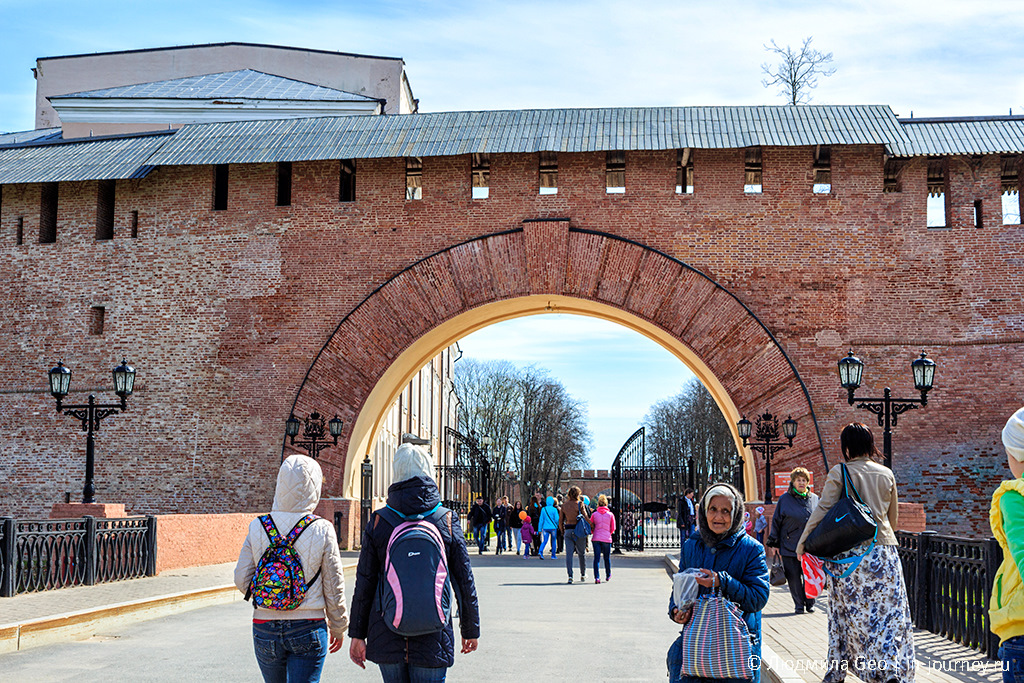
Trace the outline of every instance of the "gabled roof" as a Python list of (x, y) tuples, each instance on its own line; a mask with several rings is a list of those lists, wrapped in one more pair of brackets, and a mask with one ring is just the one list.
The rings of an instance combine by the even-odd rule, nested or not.
[(705, 107), (525, 110), (471, 112), (233, 122), (184, 126), (153, 158), (154, 165), (182, 165), (418, 156), (447, 156), (474, 153), (585, 152), (621, 150), (658, 150), (684, 148), (740, 148), (752, 146), (802, 146), (822, 144), (866, 144), (889, 145), (895, 140), (908, 144), (898, 120), (887, 106), (768, 106), (760, 107)]
[(265, 73), (249, 69), (196, 76), (80, 92), (51, 97), (50, 100), (75, 99), (173, 99), (180, 100), (239, 99), (302, 101), (377, 101), (369, 97)]
[(905, 145), (898, 141), (891, 145), (891, 152), (896, 156), (963, 155), (1010, 153), (1024, 151), (1024, 116), (999, 116), (995, 117), (971, 117), (912, 119), (900, 119), (901, 124), (909, 143)]
[(205, 44), (183, 45), (90, 53), (82, 53), (71, 55), (59, 55), (37, 58), (38, 62), (46, 61), (96, 57), (100, 56), (134, 54), (176, 51), (189, 51), (206, 48), (241, 47), (256, 48), (342, 56), (378, 60), (402, 61), (403, 58), (360, 54), (354, 53), (279, 45), (243, 42), (222, 42)]

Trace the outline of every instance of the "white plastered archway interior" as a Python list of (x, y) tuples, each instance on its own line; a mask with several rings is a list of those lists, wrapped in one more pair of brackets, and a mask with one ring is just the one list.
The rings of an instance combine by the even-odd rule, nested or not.
[(758, 479), (751, 451), (743, 446), (736, 429), (740, 414), (727, 392), (706, 364), (684, 344), (664, 330), (634, 315), (609, 305), (571, 297), (551, 295), (532, 295), (488, 303), (465, 312), (432, 329), (420, 337), (394, 361), (374, 387), (355, 421), (347, 453), (343, 495), (350, 498), (359, 498), (360, 465), (379, 431), (390, 407), (418, 371), (442, 350), (471, 333), (494, 324), (519, 317), (556, 313), (595, 317), (617, 323), (658, 343), (686, 365), (706, 387), (725, 417), (737, 448), (744, 458), (744, 482), (748, 501), (758, 500)]

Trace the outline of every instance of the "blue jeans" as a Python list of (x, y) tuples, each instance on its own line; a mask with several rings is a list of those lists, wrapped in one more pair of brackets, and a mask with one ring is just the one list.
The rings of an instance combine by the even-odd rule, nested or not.
[(551, 546), (551, 556), (553, 560), (556, 556), (556, 532), (554, 529), (548, 530), (541, 530), (541, 540), (539, 554), (543, 558), (545, 548), (550, 540)]
[(504, 528), (497, 528), (495, 529), (497, 540), (497, 551), (505, 551), (505, 532)]
[(611, 542), (592, 541), (594, 554), (593, 569), (595, 579), (600, 576), (599, 571), (600, 560), (603, 556), (604, 562), (606, 579), (610, 577), (610, 562)]
[(488, 527), (487, 523), (474, 526), (474, 531), (475, 539), (477, 543), (479, 552), (482, 553), (484, 549), (487, 537)]
[(1002, 664), (1004, 683), (1024, 683), (1024, 636), (1019, 636), (1008, 639), (999, 648), (998, 654)]
[(517, 547), (516, 552), (517, 556), (522, 550), (522, 539), (521, 530), (515, 534), (516, 546)]
[(406, 663), (396, 663), (394, 664), (378, 664), (382, 675), (383, 683), (443, 683), (446, 679), (447, 667), (436, 668), (419, 666)]
[(253, 639), (256, 658), (266, 683), (314, 683), (320, 680), (321, 672), (328, 649), (328, 631), (324, 619), (316, 620), (276, 620), (263, 623), (253, 623)]

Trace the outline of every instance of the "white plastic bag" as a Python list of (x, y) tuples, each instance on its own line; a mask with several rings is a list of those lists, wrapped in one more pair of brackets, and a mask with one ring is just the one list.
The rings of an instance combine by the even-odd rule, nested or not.
[(702, 574), (700, 569), (691, 568), (682, 571), (673, 575), (673, 601), (677, 609), (681, 612), (685, 612), (691, 608), (695, 602), (700, 588), (695, 579)]

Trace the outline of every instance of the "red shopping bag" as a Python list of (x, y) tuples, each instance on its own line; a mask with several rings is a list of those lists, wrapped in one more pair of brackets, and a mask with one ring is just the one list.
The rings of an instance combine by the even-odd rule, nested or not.
[(820, 594), (823, 588), (825, 577), (822, 562), (819, 558), (805, 553), (802, 556), (802, 568), (804, 579), (805, 593), (806, 599), (816, 599)]

